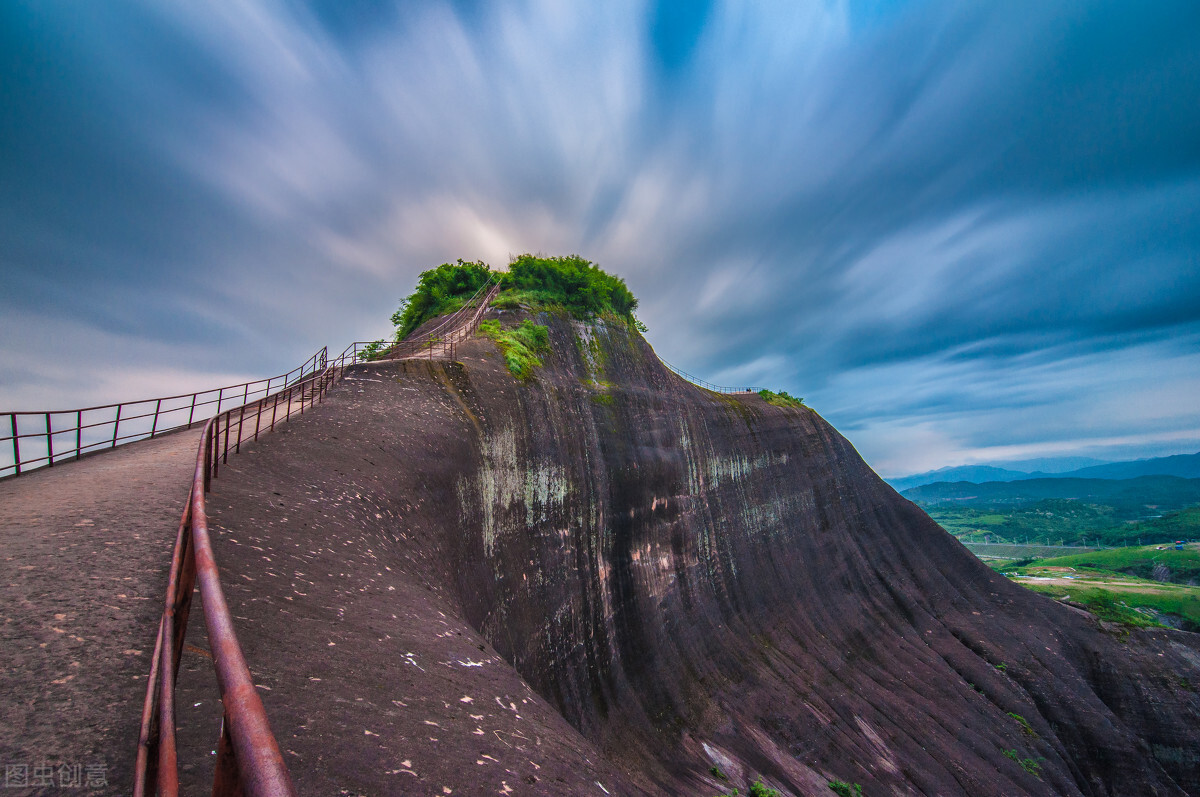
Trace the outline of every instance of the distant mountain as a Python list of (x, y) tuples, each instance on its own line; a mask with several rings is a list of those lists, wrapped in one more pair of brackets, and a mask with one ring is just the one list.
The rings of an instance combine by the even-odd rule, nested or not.
[(1110, 464), (1112, 460), (1102, 460), (1089, 457), (1054, 457), (1040, 458), (1012, 461), (998, 461), (986, 463), (998, 468), (1030, 474), (1039, 473), (1049, 475), (1060, 474), (1084, 468), (1101, 465)]
[(1150, 475), (1167, 475), (1190, 479), (1200, 478), (1200, 453), (1186, 455), (1179, 455), (1141, 460), (1114, 463), (1084, 468), (1060, 475), (1063, 477), (1110, 479), (1126, 479)]
[[(1187, 479), (1200, 478), (1200, 453), (1093, 465), (1072, 470), (1061, 470), (1066, 465), (1079, 462), (1100, 462), (1085, 457), (1037, 459), (1008, 463), (1009, 468), (981, 465), (948, 467), (915, 475), (886, 479), (893, 488), (902, 493), (914, 487), (941, 482), (970, 482), (978, 485), (987, 482), (1010, 482), (1019, 480), (1069, 478), (1090, 479), (1126, 479), (1154, 475), (1174, 476)], [(1039, 466), (1040, 470), (1025, 471), (1017, 467)]]
[(1028, 473), (981, 465), (970, 465), (966, 466), (947, 467), (925, 473), (885, 480), (896, 490), (902, 492), (914, 487), (941, 482), (1006, 482), (1030, 477)]
[(974, 484), (967, 482), (927, 484), (905, 490), (901, 494), (912, 501), (929, 506), (949, 504), (981, 508), (991, 506), (1022, 504), (1049, 499), (1070, 499), (1125, 508), (1155, 506), (1165, 511), (1183, 508), (1200, 502), (1200, 479), (1186, 479), (1178, 477), (1154, 475), (1127, 479), (1085, 479), (1060, 477)]

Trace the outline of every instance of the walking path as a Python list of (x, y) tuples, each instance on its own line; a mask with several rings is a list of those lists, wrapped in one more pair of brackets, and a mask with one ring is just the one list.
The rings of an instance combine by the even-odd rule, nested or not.
[(77, 782), (81, 791), (107, 794), (130, 793), (141, 706), (177, 527), (191, 481), (200, 431), (194, 428), (123, 446), (114, 450), (0, 482), (0, 696), (0, 775), (5, 795), (55, 794)]

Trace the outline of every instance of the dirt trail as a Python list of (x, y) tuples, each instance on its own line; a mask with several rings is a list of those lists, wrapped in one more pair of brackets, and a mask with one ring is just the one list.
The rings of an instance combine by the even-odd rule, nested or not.
[[(0, 482), (0, 674), (0, 765), (4, 765), (5, 795), (59, 793), (77, 778), (80, 791), (106, 794), (129, 793), (141, 708), (174, 539), (189, 485), (200, 433), (197, 428), (127, 445), (107, 452)], [(12, 787), (22, 776), (22, 766), (27, 787)]]

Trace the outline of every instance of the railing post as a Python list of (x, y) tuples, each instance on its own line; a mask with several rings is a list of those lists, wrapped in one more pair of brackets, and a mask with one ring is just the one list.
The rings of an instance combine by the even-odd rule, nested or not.
[(214, 427), (211, 425), (206, 425), (206, 430), (204, 456), (205, 466), (203, 480), (203, 490), (205, 493), (209, 492), (212, 478), (215, 474), (216, 464), (212, 459)]
[(245, 410), (245, 404), (243, 404), (239, 411), (239, 426), (237, 438), (235, 446), (235, 453), (240, 453), (240, 445), (243, 435), (244, 414)]
[(76, 461), (81, 457), (81, 441), (82, 419), (82, 410), (77, 410), (76, 445)]
[(51, 416), (49, 412), (45, 412), (45, 417), (47, 444), (48, 458), (48, 466), (52, 467), (54, 463), (53, 442), (51, 420)]
[(213, 797), (230, 797), (243, 794), (239, 770), (229, 731), (229, 716), (227, 710), (222, 719), (221, 729), (216, 754), (216, 762), (212, 793)]
[(229, 434), (231, 423), (231, 419), (227, 413), (225, 416), (225, 429), (224, 442), (222, 454), (223, 462), (227, 463), (228, 459), (229, 441)]
[(257, 403), (256, 414), (256, 419), (254, 435), (254, 441), (258, 440), (261, 422), (261, 418), (263, 407), (263, 400), (261, 400)]
[(15, 475), (20, 475), (21, 471), (21, 464), (19, 446), (18, 426), (15, 413), (9, 415), (10, 417), (12, 436), (13, 450), (15, 470)]
[(156, 409), (152, 424), (152, 429), (150, 435), (151, 437), (155, 436), (157, 429), (157, 425), (161, 408), (162, 399), (160, 397), (156, 403)]
[(121, 413), (122, 405), (118, 404), (117, 407), (116, 416), (114, 422), (114, 429), (111, 447), (115, 447), (118, 439), (119, 424)]

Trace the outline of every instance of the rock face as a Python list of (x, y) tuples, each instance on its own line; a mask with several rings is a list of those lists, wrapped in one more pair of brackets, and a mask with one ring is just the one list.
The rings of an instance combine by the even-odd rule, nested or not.
[[(329, 507), (336, 496), (367, 493), (377, 509), (354, 514), (355, 545), (375, 544), (370, 558), (437, 597), (443, 609), (468, 625), (625, 780), (612, 793), (714, 794), (759, 778), (788, 794), (828, 794), (831, 779), (860, 783), (865, 794), (1023, 794), (1151, 795), (1200, 794), (1200, 636), (1172, 630), (1134, 631), (1103, 627), (1091, 616), (1026, 591), (991, 571), (869, 469), (846, 440), (811, 410), (772, 407), (755, 396), (718, 396), (667, 373), (641, 338), (621, 325), (586, 325), (545, 314), (553, 349), (531, 383), (516, 383), (491, 343), (480, 339), (459, 348), (462, 364), (417, 362), (368, 365), (292, 433), (265, 439), (219, 483), (212, 510), (231, 538), (284, 513), (299, 546), (320, 538), (331, 551), (345, 517)], [(270, 602), (270, 580), (251, 575), (255, 551), (217, 541), (222, 568), (258, 582), (238, 588), (245, 622), (283, 623), (254, 613)], [(288, 748), (288, 677), (281, 673), (267, 704), (282, 745)], [(256, 633), (248, 644), (252, 669), (273, 668), (266, 638)], [(417, 676), (399, 655), (377, 681)], [(385, 615), (415, 590), (403, 588), (377, 597)], [(557, 791), (584, 793), (584, 782)]]

